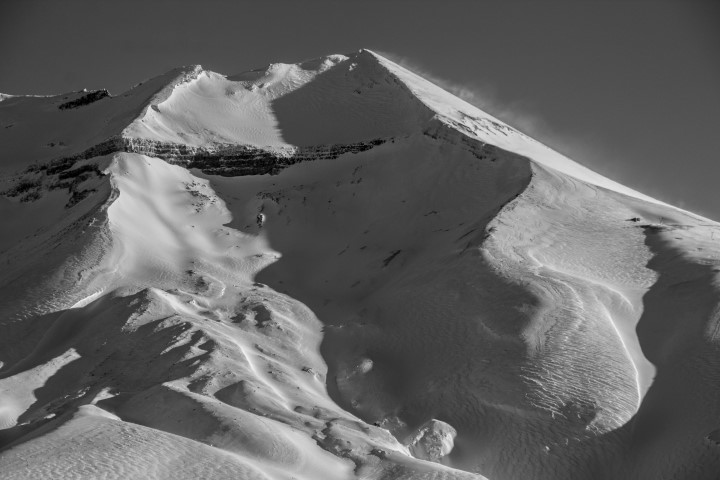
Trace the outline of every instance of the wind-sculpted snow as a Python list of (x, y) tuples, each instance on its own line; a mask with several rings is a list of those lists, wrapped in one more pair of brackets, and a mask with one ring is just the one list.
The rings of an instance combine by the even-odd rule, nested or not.
[[(429, 468), (407, 456), (407, 449), (385, 430), (368, 424), (343, 411), (328, 397), (325, 389), (326, 367), (319, 354), (320, 323), (302, 303), (252, 281), (253, 273), (278, 256), (258, 235), (248, 235), (222, 226), (232, 218), (206, 181), (194, 177), (184, 169), (150, 157), (124, 153), (114, 156), (107, 170), (117, 193), (109, 198), (110, 205), (94, 211), (94, 221), (106, 225), (106, 236), (91, 240), (106, 252), (99, 265), (65, 266), (77, 276), (65, 307), (50, 307), (52, 320), (35, 315), (3, 326), (8, 338), (21, 337), (26, 328), (48, 324), (21, 357), (4, 357), (10, 367), (3, 372), (4, 403), (14, 405), (4, 416), (3, 444), (8, 447), (25, 438), (24, 449), (45, 448), (46, 437), (33, 436), (68, 421), (78, 407), (89, 403), (113, 412), (120, 419), (149, 427), (154, 430), (129, 429), (129, 434), (98, 442), (114, 442), (121, 451), (134, 452), (137, 443), (172, 442), (172, 436), (147, 437), (150, 431), (160, 431), (201, 442), (221, 452), (231, 452), (216, 468), (207, 467), (206, 478), (224, 478), (256, 470), (269, 478), (349, 478), (355, 475), (380, 477), (390, 470), (409, 476)], [(82, 460), (59, 450), (49, 472), (123, 476), (137, 470), (138, 466)], [(193, 478), (193, 469), (174, 471), (178, 462), (160, 458), (148, 467), (160, 478)], [(25, 470), (13, 452), (0, 458), (4, 472), (49, 474), (47, 470)], [(102, 420), (82, 420), (82, 431)], [(156, 195), (177, 200), (158, 204)], [(74, 292), (90, 294), (87, 300)], [(38, 375), (39, 381), (26, 381)], [(81, 275), (88, 268), (94, 273)]]
[(720, 228), (716, 223), (646, 198), (582, 168), (506, 125), (369, 51), (347, 56), (336, 55), (295, 65), (277, 64), (228, 78), (196, 67), (175, 70), (115, 97), (82, 92), (54, 97), (9, 97), (0, 102), (0, 148), (12, 155), (2, 165), (0, 260), (0, 473), (1, 478), (313, 479), (714, 479), (720, 467), (719, 321)]

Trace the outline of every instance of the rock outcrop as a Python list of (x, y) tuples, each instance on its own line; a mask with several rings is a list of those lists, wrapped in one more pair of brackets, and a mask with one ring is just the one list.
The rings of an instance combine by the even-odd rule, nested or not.
[(454, 446), (454, 440), (457, 435), (457, 431), (450, 425), (439, 420), (432, 419), (419, 427), (416, 432), (412, 434), (406, 439), (405, 443), (414, 457), (435, 462), (440, 462), (440, 460), (451, 452)]
[(105, 89), (98, 90), (92, 91), (74, 100), (69, 101), (61, 104), (57, 107), (61, 110), (71, 109), (76, 108), (93, 103), (102, 99), (110, 96), (109, 92)]
[(207, 147), (197, 147), (176, 143), (159, 142), (150, 140), (115, 136), (77, 154), (56, 159), (44, 164), (30, 166), (15, 185), (0, 194), (12, 198), (18, 198), (22, 201), (34, 201), (41, 197), (43, 191), (67, 188), (73, 197), (67, 206), (71, 206), (88, 196), (77, 186), (91, 176), (101, 174), (96, 166), (85, 164), (77, 166), (84, 160), (120, 152), (135, 153), (163, 159), (169, 163), (189, 168), (196, 168), (209, 175), (218, 175), (227, 177), (270, 174), (274, 175), (286, 168), (297, 163), (320, 160), (332, 160), (348, 153), (361, 153), (384, 143), (390, 139), (374, 139), (364, 142), (303, 147), (273, 148), (261, 148), (249, 145), (217, 144)]

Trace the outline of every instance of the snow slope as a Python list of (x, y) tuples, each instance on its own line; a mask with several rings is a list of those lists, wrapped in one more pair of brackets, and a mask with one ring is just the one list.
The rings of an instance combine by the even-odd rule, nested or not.
[(470, 479), (712, 479), (720, 469), (719, 321), (720, 224), (653, 200), (588, 170), (375, 53), (365, 50), (291, 65), (279, 64), (229, 77), (194, 67), (174, 70), (112, 98), (102, 91), (47, 97), (6, 97), (0, 104), (3, 233), (0, 244), (0, 477), (5, 478), (51, 478)]

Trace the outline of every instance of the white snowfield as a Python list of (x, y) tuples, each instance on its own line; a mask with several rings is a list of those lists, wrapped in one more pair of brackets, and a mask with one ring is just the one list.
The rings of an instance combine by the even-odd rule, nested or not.
[(0, 95), (0, 383), (0, 479), (488, 479), (492, 480), (717, 479), (720, 460), (720, 224), (667, 205), (599, 176), (375, 53), (365, 50), (291, 65), (279, 64), (229, 77), (194, 67), (174, 70), (114, 97), (102, 91), (42, 97)]

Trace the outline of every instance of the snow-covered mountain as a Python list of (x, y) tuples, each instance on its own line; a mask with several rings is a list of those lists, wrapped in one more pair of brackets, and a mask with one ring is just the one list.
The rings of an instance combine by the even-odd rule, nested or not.
[(279, 64), (229, 77), (195, 67), (174, 70), (113, 97), (103, 90), (52, 96), (0, 96), (0, 265), (0, 478), (314, 479), (716, 479), (720, 466), (720, 224), (657, 201), (596, 174), (375, 53), (365, 50), (291, 65)]

